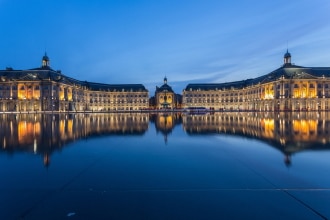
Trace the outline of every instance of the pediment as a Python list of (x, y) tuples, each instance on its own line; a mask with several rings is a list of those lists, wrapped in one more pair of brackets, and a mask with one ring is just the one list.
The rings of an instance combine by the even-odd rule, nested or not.
[(304, 72), (295, 72), (292, 76), (292, 78), (297, 79), (316, 79), (318, 78), (308, 73)]

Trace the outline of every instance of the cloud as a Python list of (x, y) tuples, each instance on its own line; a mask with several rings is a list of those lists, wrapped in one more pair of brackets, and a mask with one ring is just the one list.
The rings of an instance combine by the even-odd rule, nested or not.
[[(124, 2), (96, 2), (62, 1), (40, 4), (35, 1), (18, 5), (16, 1), (0, 1), (1, 6), (0, 21), (3, 30), (8, 30), (0, 36), (1, 57), (0, 65), (4, 66), (9, 65), (29, 68), (39, 65), (39, 60), (43, 53), (46, 40), (52, 67), (63, 70), (66, 75), (83, 80), (110, 83), (141, 83), (153, 87), (161, 84), (165, 74), (174, 86), (180, 90), (188, 83), (196, 82), (225, 82), (250, 78), (265, 74), (282, 65), (284, 53), (288, 45), (294, 61), (300, 65), (318, 66), (328, 64), (330, 55), (326, 49), (330, 45), (329, 3), (319, 0), (312, 3), (306, 0), (296, 1), (244, 1), (239, 4), (228, 1), (207, 0), (207, 2), (191, 1), (187, 4), (180, 2), (174, 8), (171, 1), (158, 1), (151, 4), (141, 1), (132, 3)], [(28, 16), (34, 14), (39, 16)]]

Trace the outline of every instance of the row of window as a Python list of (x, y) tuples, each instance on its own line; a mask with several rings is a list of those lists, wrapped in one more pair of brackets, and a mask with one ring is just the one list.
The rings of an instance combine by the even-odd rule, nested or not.
[[(83, 93), (80, 89), (79, 91), (60, 87), (55, 85), (54, 87), (53, 85), (53, 90), (58, 91), (65, 91), (69, 93), (79, 94), (83, 94)], [(32, 86), (34, 85), (21, 85), (19, 89), (20, 90), (40, 90), (40, 86), (38, 85)], [(7, 86), (1, 85), (0, 88), (0, 90), (8, 90), (12, 89), (13, 90), (17, 90), (17, 86), (16, 85), (11, 87), (12, 86)], [(110, 95), (102, 94), (90, 94), (90, 96), (101, 96), (106, 97), (106, 96), (110, 97)], [(43, 86), (42, 88), (45, 90), (48, 90), (52, 87), (50, 86)], [(141, 95), (141, 93), (138, 97), (146, 97), (148, 96), (147, 94)], [(126, 97), (129, 95), (117, 95), (120, 97)], [(137, 97), (135, 94), (134, 97)], [(117, 96), (115, 95), (114, 95), (115, 97)], [(133, 96), (131, 95), (130, 95), (131, 97)]]
[[(265, 91), (259, 91), (258, 93), (252, 92), (247, 92), (246, 94), (240, 93), (235, 93), (217, 94), (187, 94), (183, 97), (188, 98), (207, 97), (234, 97), (245, 96), (258, 95), (263, 96), (265, 95)], [(317, 95), (318, 93), (320, 98), (321, 96), (321, 94), (325, 93), (326, 94), (330, 93), (330, 91), (328, 90), (324, 90), (324, 93), (323, 90), (317, 90)], [(289, 90), (284, 90), (284, 95), (288, 97), (289, 93)], [(274, 94), (274, 91), (272, 91), (266, 90), (266, 93), (269, 94)], [(279, 97), (280, 92), (281, 91), (277, 91), (276, 93)], [(293, 93), (295, 93), (299, 90), (293, 90)], [(306, 90), (302, 89), (301, 92), (306, 92)], [(312, 92), (314, 91), (309, 91)]]
[(123, 100), (125, 99), (120, 100), (116, 100), (112, 101), (108, 100), (104, 100), (90, 99), (90, 103), (116, 103), (114, 104), (121, 103), (147, 103), (148, 101), (144, 99), (138, 100), (140, 99), (134, 100)]
[[(199, 90), (198, 92), (194, 92), (194, 94), (185, 94), (186, 97), (209, 97), (228, 96), (234, 96), (243, 95), (243, 93), (231, 93), (213, 94), (200, 94)], [(267, 86), (269, 87), (264, 87), (252, 90), (247, 91), (246, 94), (253, 94), (262, 93), (266, 91), (273, 91), (275, 87), (271, 86)], [(294, 84), (293, 87), (294, 89), (301, 88), (301, 89), (306, 88), (307, 90), (307, 84)], [(329, 84), (324, 84), (318, 83), (317, 86), (318, 89), (323, 89), (323, 88), (327, 89), (330, 88)], [(290, 88), (289, 85), (291, 85), (287, 83), (283, 85), (285, 89), (289, 89)], [(315, 88), (315, 84), (310, 83), (308, 87), (313, 89)], [(280, 89), (281, 84), (277, 84), (277, 89)]]
[[(146, 98), (149, 96), (146, 94), (143, 95), (139, 94), (140, 95), (134, 94), (129, 94), (123, 95), (125, 94), (120, 94), (118, 95), (113, 95), (113, 98)], [(100, 94), (89, 94), (90, 97), (97, 97), (95, 98), (100, 97), (100, 98), (102, 97), (107, 98), (105, 97), (111, 98), (111, 95), (107, 94), (109, 95), (103, 94), (104, 95)]]
[[(184, 99), (185, 103), (213, 103), (230, 102), (245, 102), (253, 100), (257, 100), (255, 99), (250, 97), (250, 99), (238, 98), (240, 99), (235, 98), (223, 99), (210, 99), (192, 98), (186, 98)], [(330, 94), (328, 93), (324, 94), (325, 98), (330, 98)], [(320, 93), (318, 97), (322, 98), (323, 97)], [(285, 98), (290, 98), (287, 96), (285, 96)], [(276, 98), (279, 98), (279, 94), (278, 97)]]
[[(316, 83), (305, 83), (301, 84), (295, 83), (296, 84), (292, 84), (294, 89), (295, 88), (306, 87), (306, 89), (308, 84), (309, 86), (309, 88), (315, 88)], [(330, 88), (330, 84), (326, 83), (317, 83), (317, 88)], [(273, 85), (265, 86), (273, 90), (275, 87), (276, 86), (279, 90), (282, 84), (278, 84), (278, 83), (275, 85)], [(194, 90), (190, 89), (189, 91), (193, 92), (199, 92), (204, 91), (206, 90), (200, 89)], [(290, 88), (290, 84), (288, 83), (284, 83), (283, 86), (288, 89)], [(225, 89), (221, 89), (219, 90), (217, 89), (213, 91), (225, 91)], [(260, 88), (257, 89), (264, 89), (264, 87)], [(231, 89), (235, 89), (233, 86)]]

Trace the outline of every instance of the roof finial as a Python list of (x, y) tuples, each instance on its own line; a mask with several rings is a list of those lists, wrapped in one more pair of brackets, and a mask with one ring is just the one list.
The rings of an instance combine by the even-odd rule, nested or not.
[(287, 53), (288, 51), (288, 40), (287, 42)]
[(42, 59), (42, 67), (49, 67), (50, 61), (49, 56), (48, 58), (47, 54), (45, 50), (45, 54)]
[(291, 55), (288, 50), (287, 48), (287, 51), (284, 55), (284, 65), (289, 64), (291, 64)]

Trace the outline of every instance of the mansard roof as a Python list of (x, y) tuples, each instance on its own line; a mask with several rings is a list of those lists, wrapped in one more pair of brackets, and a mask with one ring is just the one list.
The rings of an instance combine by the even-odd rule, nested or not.
[(62, 72), (58, 71), (55, 71), (49, 68), (34, 68), (36, 69), (24, 70), (16, 70), (10, 69), (4, 70), (0, 70), (0, 75), (2, 79), (2, 81), (20, 82), (21, 81), (51, 81), (60, 82), (68, 84), (79, 84), (80, 82), (81, 81), (66, 76), (60, 73)]
[(106, 84), (82, 81), (63, 75), (60, 71), (56, 71), (47, 66), (28, 70), (13, 70), (12, 68), (8, 68), (5, 70), (0, 70), (0, 80), (3, 82), (8, 81), (12, 82), (33, 81), (53, 81), (69, 85), (76, 85), (83, 86), (91, 90), (98, 91), (135, 91), (133, 92), (140, 91), (147, 91), (145, 87), (141, 84)]
[(243, 86), (247, 86), (247, 82), (251, 80), (245, 80), (243, 81), (238, 81), (226, 83), (206, 83), (192, 84), (188, 84), (186, 88), (185, 89), (186, 91), (193, 90), (200, 90), (207, 91), (218, 90), (222, 90), (234, 88), (238, 88), (239, 89), (245, 87)]
[(281, 67), (267, 74), (260, 77), (258, 77), (252, 80), (252, 83), (265, 83), (277, 80), (278, 78), (283, 77), (286, 79), (294, 79), (298, 78), (303, 79), (313, 79), (321, 77), (330, 77), (330, 67), (304, 67), (290, 64), (286, 64)]
[(145, 87), (141, 84), (106, 84), (90, 82), (85, 81), (83, 82), (82, 82), (84, 86), (86, 86), (88, 89), (97, 91), (98, 90), (110, 91), (115, 92), (115, 91), (122, 92), (120, 91), (131, 92), (143, 92), (147, 91)]
[(169, 92), (175, 93), (174, 92), (173, 90), (172, 87), (167, 84), (164, 84), (160, 87), (156, 87), (156, 93), (161, 92), (166, 92), (164, 91)]
[(269, 73), (256, 78), (239, 81), (230, 82), (226, 83), (216, 83), (194, 84), (188, 84), (185, 89), (186, 91), (193, 90), (214, 90), (237, 89), (241, 89), (245, 87), (254, 85), (259, 84), (263, 84), (275, 81), (282, 77), (286, 79), (314, 79), (322, 77), (330, 77), (330, 67), (304, 67), (295, 65), (287, 63), (279, 68)]

